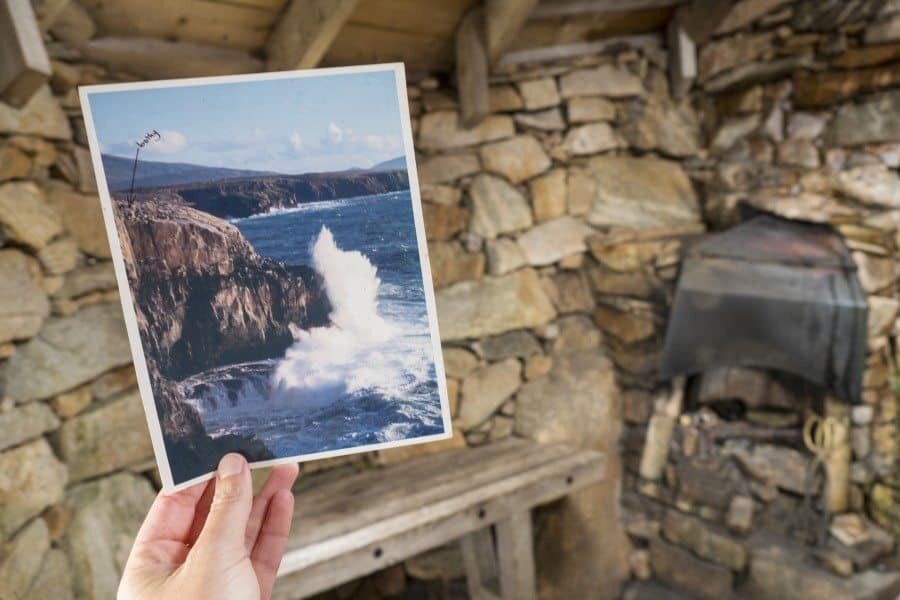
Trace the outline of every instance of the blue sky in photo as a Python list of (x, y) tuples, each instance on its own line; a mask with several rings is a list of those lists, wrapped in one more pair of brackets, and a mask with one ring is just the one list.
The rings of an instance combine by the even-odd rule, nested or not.
[(163, 137), (141, 149), (141, 159), (163, 162), (183, 162), (210, 166), (271, 171), (291, 174), (321, 171), (336, 171), (356, 167), (365, 168), (403, 154), (402, 132), (394, 71), (379, 71), (296, 78), (136, 90), (90, 93), (89, 101), (97, 136), (103, 153), (132, 158), (135, 152), (135, 142), (155, 128)]

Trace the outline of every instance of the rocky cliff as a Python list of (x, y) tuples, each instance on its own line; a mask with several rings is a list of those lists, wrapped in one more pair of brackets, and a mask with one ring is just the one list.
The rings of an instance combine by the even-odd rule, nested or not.
[(287, 267), (258, 255), (233, 224), (188, 206), (171, 193), (161, 193), (131, 202), (120, 198), (116, 200), (116, 224), (134, 297), (136, 313), (169, 454), (175, 453), (186, 472), (195, 474), (214, 465), (220, 450), (240, 450), (251, 458), (261, 459), (270, 456), (259, 441), (234, 437), (211, 439), (206, 435), (196, 411), (184, 401), (174, 381), (210, 367), (271, 357), (281, 353), (293, 342), (288, 326), (289, 322), (305, 327), (326, 323), (330, 307), (317, 274), (305, 267)]
[[(179, 197), (188, 205), (215, 216), (226, 218), (242, 218), (280, 208), (290, 208), (310, 202), (376, 194), (409, 189), (408, 173), (404, 169), (374, 172), (359, 171), (355, 172), (306, 174), (294, 176), (274, 176), (239, 178), (218, 181), (171, 186), (159, 189)], [(139, 196), (151, 196), (159, 194), (160, 190), (148, 190)]]

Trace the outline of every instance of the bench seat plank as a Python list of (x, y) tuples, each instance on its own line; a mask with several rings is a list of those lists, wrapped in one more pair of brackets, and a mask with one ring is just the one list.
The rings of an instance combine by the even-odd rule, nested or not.
[(595, 452), (514, 439), (479, 448), (454, 451), (425, 457), (381, 470), (366, 472), (337, 480), (298, 493), (292, 532), (279, 574), (283, 578), (276, 587), (275, 598), (301, 598), (393, 564), (534, 507), (566, 495), (574, 490), (602, 479), (605, 471), (605, 457)]

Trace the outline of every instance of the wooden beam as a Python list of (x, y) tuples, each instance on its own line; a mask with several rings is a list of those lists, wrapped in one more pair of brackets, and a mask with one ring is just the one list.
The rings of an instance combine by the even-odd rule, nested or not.
[(355, 8), (358, 0), (291, 0), (284, 12), (277, 20), (266, 43), (268, 70), (281, 70), (305, 68), (314, 68), (320, 61)]
[(517, 65), (523, 64), (564, 60), (584, 56), (600, 54), (616, 48), (626, 49), (631, 48), (648, 50), (661, 48), (662, 44), (662, 36), (657, 33), (611, 37), (595, 41), (535, 48), (513, 51), (504, 54), (497, 66), (501, 69), (513, 68)]
[(103, 65), (110, 69), (123, 71), (142, 77), (157, 79), (250, 73), (263, 71), (263, 62), (242, 51), (182, 42), (170, 42), (158, 39), (129, 37), (123, 38), (109, 37), (90, 40), (81, 50), (84, 58)]
[(542, 0), (535, 8), (531, 15), (531, 19), (554, 19), (564, 17), (615, 12), (625, 12), (658, 8), (673, 7), (680, 4), (685, 0)]
[(488, 53), (491, 63), (496, 62), (504, 51), (508, 48), (517, 33), (531, 14), (537, 3), (537, 0), (485, 0), (484, 7), (484, 14)]
[(486, 46), (485, 15), (481, 5), (470, 10), (463, 18), (456, 32), (456, 69), (457, 85), (460, 101), (462, 126), (468, 127), (476, 125), (489, 114), (489, 63)]
[(673, 98), (680, 99), (687, 95), (697, 76), (697, 69), (696, 46), (688, 34), (681, 20), (677, 16), (669, 22), (667, 33), (670, 87)]
[(35, 92), (43, 86), (50, 77), (51, 67), (31, 3), (23, 0), (0, 0), (0, 100), (18, 109), (28, 102)]

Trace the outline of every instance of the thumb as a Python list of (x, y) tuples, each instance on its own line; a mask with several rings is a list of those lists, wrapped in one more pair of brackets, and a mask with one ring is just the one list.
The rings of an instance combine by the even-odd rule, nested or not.
[(243, 456), (235, 453), (229, 453), (222, 458), (217, 469), (214, 495), (205, 524), (196, 545), (200, 549), (206, 550), (220, 555), (234, 552), (245, 554), (245, 534), (252, 505), (252, 483), (248, 465)]

